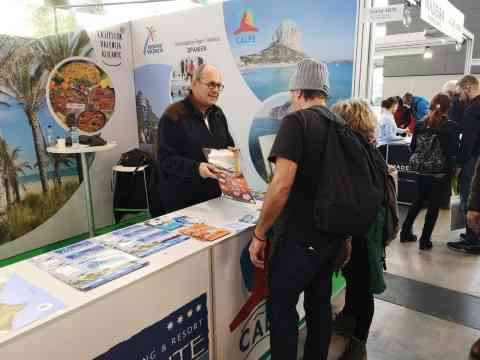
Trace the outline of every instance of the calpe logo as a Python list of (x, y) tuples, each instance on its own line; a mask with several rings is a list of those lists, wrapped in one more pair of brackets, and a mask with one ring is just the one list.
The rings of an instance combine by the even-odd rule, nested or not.
[(253, 12), (249, 11), (245, 11), (240, 22), (240, 25), (237, 30), (235, 30), (234, 34), (236, 37), (236, 41), (238, 45), (255, 43), (256, 39), (254, 34), (260, 30), (254, 24)]
[(239, 349), (243, 356), (244, 360), (255, 360), (259, 358), (259, 354), (263, 354), (270, 348), (268, 343), (270, 328), (266, 313), (267, 283), (265, 270), (261, 269), (255, 268), (249, 259), (248, 254), (248, 244), (246, 248), (242, 253), (241, 262), (241, 268), (246, 288), (251, 292), (250, 296), (245, 304), (230, 325), (230, 332), (239, 331)]
[(156, 31), (154, 27), (150, 26), (146, 28), (147, 32), (147, 36), (144, 47), (144, 52), (143, 50), (144, 55), (157, 55), (163, 53), (163, 44), (159, 43), (156, 42)]

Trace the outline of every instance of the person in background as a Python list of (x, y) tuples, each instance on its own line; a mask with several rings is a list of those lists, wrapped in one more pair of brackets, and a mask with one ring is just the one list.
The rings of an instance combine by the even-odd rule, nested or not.
[(428, 100), (423, 97), (419, 96), (415, 96), (412, 94), (407, 92), (403, 98), (404, 105), (409, 107), (414, 117), (415, 117), (416, 123), (420, 122), (427, 116), (429, 108), (429, 104)]
[(211, 65), (201, 65), (194, 74), (190, 93), (185, 99), (171, 105), (166, 109), (159, 122), (158, 133), (158, 147), (157, 160), (158, 164), (157, 179), (158, 193), (164, 213), (170, 212), (212, 199), (222, 195), (217, 180), (218, 169), (208, 164), (202, 148), (210, 148), (221, 149), (235, 146), (230, 134), (226, 118), (221, 108), (215, 105), (223, 88), (221, 72)]
[[(348, 338), (350, 342), (339, 360), (362, 360), (367, 358), (366, 344), (374, 314), (374, 293), (382, 293), (385, 289), (385, 283), (383, 277), (383, 271), (382, 260), (384, 252), (383, 237), (379, 239), (374, 236), (366, 236), (360, 237), (353, 237), (352, 242), (352, 248), (351, 259), (342, 271), (346, 279), (346, 286), (345, 305), (334, 321), (333, 328), (338, 335)], [(331, 110), (345, 120), (348, 125), (362, 135), (367, 142), (375, 143), (377, 126), (375, 116), (366, 101), (354, 99), (340, 102), (333, 106)], [(385, 231), (381, 231), (371, 233), (383, 235)]]
[(416, 123), (415, 119), (412, 114), (409, 108), (404, 105), (402, 97), (396, 96), (395, 98), (397, 99), (398, 105), (396, 112), (394, 114), (395, 121), (398, 128), (405, 129), (409, 129), (410, 133), (414, 134), (413, 133), (415, 129)]
[(448, 114), (451, 104), (449, 97), (444, 94), (437, 94), (432, 100), (430, 111), (428, 115), (422, 123), (418, 124), (412, 139), (411, 146), (411, 153), (414, 154), (417, 146), (423, 146), (419, 141), (424, 141), (422, 135), (433, 132), (438, 137), (443, 157), (446, 161), (443, 172), (434, 174), (423, 173), (419, 173), (417, 179), (417, 198), (410, 208), (401, 230), (400, 239), (401, 242), (414, 242), (418, 239), (413, 233), (412, 229), (416, 218), (426, 203), (428, 202), (428, 209), (425, 217), (425, 221), (419, 245), (420, 250), (429, 250), (433, 247), (431, 236), (437, 220), (442, 199), (442, 197), (450, 183), (450, 179), (455, 172), (457, 150), (459, 141), (458, 128), (456, 124), (448, 119)]
[(397, 127), (393, 114), (397, 111), (398, 106), (398, 102), (395, 97), (391, 97), (387, 99), (382, 101), (382, 113), (378, 123), (378, 135), (377, 146), (381, 147), (382, 146), (387, 145), (399, 140), (404, 139), (396, 134), (406, 134), (408, 130)]
[[(316, 228), (313, 216), (315, 197), (320, 176), (329, 176), (320, 172), (326, 141), (328, 122), (314, 109), (321, 106), (326, 112), (327, 97), (329, 93), (328, 68), (326, 64), (310, 59), (305, 59), (299, 63), (290, 81), (291, 100), (294, 111), (284, 118), (268, 159), (276, 164), (274, 177), (269, 186), (258, 222), (254, 231), (249, 251), (251, 260), (256, 267), (263, 268), (268, 260), (268, 282), (267, 315), (270, 325), (271, 358), (275, 360), (296, 360), (298, 343), (298, 315), (296, 308), (300, 295), (304, 292), (304, 306), (306, 314), (307, 335), (303, 360), (327, 360), (331, 336), (331, 312), (332, 278), (337, 258), (343, 248), (351, 249), (351, 243), (345, 237), (321, 232)], [(266, 233), (274, 225), (274, 250), (269, 261), (266, 253), (267, 241)]]
[[(458, 84), (461, 100), (467, 104), (461, 124), (461, 130), (462, 134), (459, 152), (457, 157), (458, 167), (457, 173), (460, 177), (460, 188), (461, 208), (467, 216), (468, 202), (475, 165), (480, 153), (480, 84), (477, 78), (471, 75), (466, 75)], [(465, 237), (459, 241), (446, 243), (451, 249), (474, 253), (478, 253), (480, 249), (480, 241), (479, 236), (472, 231), (467, 224)]]
[[(468, 205), (467, 220), (469, 228), (478, 236), (480, 236), (480, 162), (477, 162), (474, 175), (471, 186), (471, 192)], [(477, 360), (480, 360), (480, 339), (478, 339), (473, 345), (471, 349), (471, 357)]]
[(452, 104), (448, 115), (450, 120), (455, 122), (460, 125), (461, 125), (465, 108), (465, 103), (461, 100), (460, 95), (458, 89), (458, 81), (454, 80), (450, 80), (445, 83), (442, 88), (442, 92), (448, 95), (450, 99)]

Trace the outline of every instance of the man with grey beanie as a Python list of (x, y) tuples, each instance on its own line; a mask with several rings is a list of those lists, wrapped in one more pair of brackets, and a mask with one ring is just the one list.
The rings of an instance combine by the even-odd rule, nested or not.
[[(348, 259), (351, 248), (349, 241), (317, 230), (314, 223), (313, 214), (314, 201), (318, 182), (322, 175), (320, 170), (326, 142), (327, 122), (315, 109), (319, 107), (328, 112), (326, 101), (330, 90), (327, 64), (310, 59), (305, 59), (299, 63), (290, 83), (291, 102), (294, 111), (284, 118), (268, 159), (276, 164), (274, 177), (268, 189), (258, 223), (254, 231), (250, 248), (250, 257), (255, 266), (262, 268), (268, 263), (268, 281), (269, 295), (267, 301), (267, 314), (270, 324), (270, 335), (272, 360), (296, 360), (298, 340), (298, 316), (296, 306), (301, 293), (304, 293), (304, 304), (308, 332), (303, 360), (327, 360), (331, 336), (331, 308), (330, 301), (332, 290), (331, 280), (338, 257), (342, 249), (346, 249), (345, 263)], [(266, 254), (267, 232), (273, 226), (274, 233), (273, 246), (274, 250), (270, 257)]]

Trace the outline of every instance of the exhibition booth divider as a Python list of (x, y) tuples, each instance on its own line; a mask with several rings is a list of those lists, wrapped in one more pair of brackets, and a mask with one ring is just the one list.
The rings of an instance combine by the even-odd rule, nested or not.
[[(241, 169), (250, 187), (259, 192), (265, 191), (272, 171), (267, 158), (282, 118), (291, 111), (288, 88), (289, 80), (300, 60), (309, 57), (328, 62), (331, 92), (329, 104), (358, 95), (360, 51), (366, 37), (357, 16), (365, 1), (303, 0), (278, 6), (274, 0), (251, 1), (233, 0), (221, 4), (143, 19), (88, 33), (81, 32), (34, 40), (1, 36), (0, 70), (0, 144), (16, 169), (7, 182), (0, 182), (0, 260), (87, 232), (87, 224), (104, 227), (112, 223), (112, 168), (123, 153), (137, 147), (153, 153), (159, 119), (168, 105), (188, 95), (193, 72), (199, 65), (209, 63), (221, 70), (225, 87), (218, 104), (226, 115), (235, 144), (241, 151)], [(265, 311), (266, 282), (264, 274), (254, 268), (247, 255), (253, 220), (258, 217), (261, 201), (244, 203), (222, 197), (163, 217), (91, 238), (3, 268), (0, 272), (0, 357), (6, 359), (34, 357), (41, 359), (202, 359), (257, 360), (269, 358), (269, 327)], [(82, 171), (78, 154), (45, 152), (53, 137), (65, 138), (69, 134), (71, 114), (75, 115), (79, 132), (83, 135), (98, 135), (113, 145), (106, 151), (86, 156), (87, 170)], [(198, 241), (198, 226), (209, 233), (208, 241)], [(345, 284), (340, 276), (333, 279), (335, 294)], [(88, 172), (92, 181), (87, 194), (81, 185)], [(84, 198), (93, 198), (93, 210), (86, 215)], [(298, 307), (301, 320), (305, 316), (301, 300)], [(146, 243), (149, 236), (159, 243)], [(183, 227), (195, 229), (186, 233)]]

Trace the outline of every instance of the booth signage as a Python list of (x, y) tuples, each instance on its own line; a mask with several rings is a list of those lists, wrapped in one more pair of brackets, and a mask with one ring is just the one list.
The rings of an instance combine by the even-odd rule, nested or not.
[(421, 5), (421, 19), (433, 26), (441, 32), (459, 42), (463, 41), (464, 22), (465, 18), (464, 14), (455, 7), (447, 0), (422, 0)]
[(209, 333), (207, 299), (207, 294), (203, 295), (180, 308), (165, 318), (135, 335), (129, 339), (117, 345), (104, 354), (94, 360), (107, 360), (130, 359), (153, 360), (208, 360), (209, 356)]
[(398, 21), (402, 21), (404, 12), (404, 5), (392, 5), (394, 6), (379, 7), (375, 7), (367, 9), (365, 13), (363, 18), (364, 22), (379, 23), (384, 23)]

